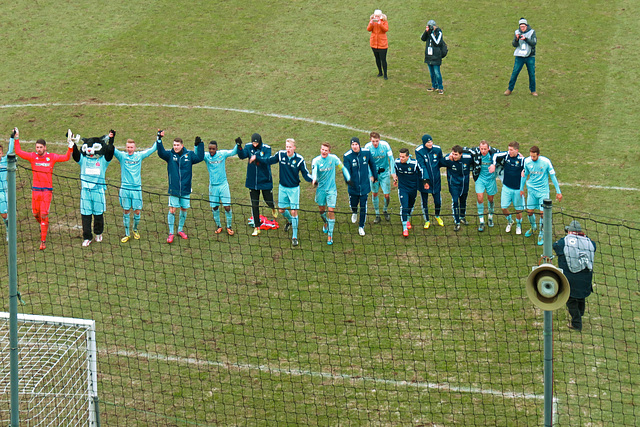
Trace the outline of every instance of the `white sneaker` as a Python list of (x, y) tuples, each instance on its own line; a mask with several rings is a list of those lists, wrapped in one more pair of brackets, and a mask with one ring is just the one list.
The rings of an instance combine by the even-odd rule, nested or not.
[(95, 241), (98, 242), (102, 242), (103, 238), (104, 237), (100, 234), (101, 235), (96, 235), (95, 237)]
[(353, 213), (351, 217), (351, 221), (352, 223), (356, 223), (358, 218), (357, 219), (357, 214), (355, 213)]
[(359, 227), (358, 231), (360, 236), (365, 236), (365, 231), (363, 227)]
[(510, 232), (514, 223), (513, 221), (509, 221), (505, 229), (505, 232), (508, 233)]
[(516, 235), (521, 235), (522, 233), (522, 231), (521, 226), (517, 225), (516, 228)]
[(88, 247), (90, 245), (91, 241), (92, 240), (84, 240), (82, 244), (83, 247)]

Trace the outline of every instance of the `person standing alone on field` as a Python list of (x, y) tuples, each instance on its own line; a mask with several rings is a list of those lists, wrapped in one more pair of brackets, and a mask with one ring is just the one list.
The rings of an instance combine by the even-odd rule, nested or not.
[(515, 32), (512, 44), (515, 48), (514, 55), (514, 65), (508, 88), (503, 94), (507, 96), (511, 94), (514, 89), (518, 76), (524, 65), (526, 65), (529, 78), (529, 90), (533, 96), (539, 96), (536, 91), (535, 70), (535, 58), (537, 39), (536, 32), (529, 26), (528, 21), (524, 18), (519, 19), (519, 27)]
[(578, 221), (574, 220), (565, 229), (567, 235), (553, 244), (553, 249), (558, 257), (558, 265), (562, 270), (570, 285), (570, 295), (566, 305), (571, 316), (571, 321), (568, 326), (571, 330), (582, 331), (582, 317), (585, 311), (586, 298), (592, 293), (593, 271), (593, 265), (596, 246), (594, 242), (585, 235)]
[(425, 60), (424, 62), (428, 64), (431, 80), (431, 87), (426, 91), (433, 91), (437, 90), (439, 94), (444, 94), (442, 76), (440, 68), (443, 56), (443, 48), (444, 44), (442, 31), (437, 26), (435, 20), (429, 20), (425, 29), (421, 37), (422, 41), (426, 42), (425, 55)]
[(387, 17), (381, 10), (375, 10), (370, 19), (367, 29), (367, 31), (371, 32), (370, 41), (370, 45), (373, 51), (375, 58), (377, 67), (379, 72), (377, 77), (381, 77), (383, 76), (386, 81), (388, 79), (387, 72), (387, 60), (386, 60), (388, 45), (387, 33), (389, 29)]

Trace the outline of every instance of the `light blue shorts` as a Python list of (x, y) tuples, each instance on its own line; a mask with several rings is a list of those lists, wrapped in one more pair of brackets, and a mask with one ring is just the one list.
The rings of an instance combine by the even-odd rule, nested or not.
[(524, 198), (520, 194), (520, 190), (515, 190), (503, 185), (501, 195), (501, 209), (508, 209), (512, 203), (516, 211), (520, 211), (524, 210)]
[(294, 187), (286, 187), (279, 185), (278, 203), (278, 207), (282, 209), (288, 208), (294, 210), (299, 210), (300, 186)]
[(315, 202), (319, 206), (326, 206), (330, 208), (334, 208), (335, 209), (337, 201), (337, 191), (333, 190), (334, 191), (316, 190)]
[(100, 215), (104, 213), (106, 209), (106, 201), (104, 192), (104, 188), (96, 189), (92, 189), (82, 188), (81, 193), (81, 200), (80, 209), (82, 215)]
[(531, 210), (536, 209), (543, 210), (543, 203), (544, 199), (548, 199), (550, 195), (549, 192), (544, 193), (540, 192), (528, 191), (527, 198), (526, 208)]
[(209, 187), (209, 195), (210, 207), (214, 208), (221, 204), (224, 206), (230, 206), (231, 202), (230, 191), (229, 186), (227, 181), (224, 184), (212, 186)]
[(8, 207), (7, 192), (4, 191), (0, 191), (0, 213), (3, 214), (7, 214), (8, 212)]
[(131, 210), (129, 209), (137, 210), (141, 210), (143, 205), (142, 196), (142, 190), (130, 190), (121, 188), (119, 194), (119, 199), (121, 207), (125, 210)]
[(379, 193), (381, 189), (383, 194), (390, 194), (391, 184), (390, 173), (386, 171), (383, 173), (378, 175), (378, 181), (371, 184), (371, 189), (372, 193)]
[(481, 194), (485, 192), (490, 196), (496, 195), (497, 191), (497, 186), (495, 178), (485, 179), (479, 178), (475, 183), (475, 191), (477, 194)]
[(190, 195), (185, 195), (187, 196), (176, 197), (178, 196), (169, 196), (169, 206), (175, 208), (179, 208), (186, 209), (190, 208)]

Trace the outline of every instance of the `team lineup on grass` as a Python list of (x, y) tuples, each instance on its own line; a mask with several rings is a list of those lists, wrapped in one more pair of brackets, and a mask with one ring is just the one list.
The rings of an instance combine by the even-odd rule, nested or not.
[[(32, 195), (32, 211), (41, 228), (40, 250), (45, 250), (52, 196), (52, 174), (55, 163), (67, 161), (72, 157), (80, 166), (81, 190), (80, 205), (84, 247), (89, 246), (92, 241), (101, 242), (104, 229), (106, 170), (114, 156), (121, 164), (121, 181), (119, 199), (122, 208), (125, 233), (122, 243), (141, 238), (138, 228), (141, 219), (142, 201), (142, 161), (155, 152), (167, 163), (169, 204), (167, 243), (173, 243), (176, 234), (183, 239), (189, 238), (183, 230), (190, 204), (193, 165), (205, 161), (209, 176), (209, 200), (216, 226), (215, 234), (222, 233), (224, 224), (228, 235), (234, 235), (230, 193), (225, 164), (227, 158), (236, 155), (241, 159), (248, 159), (245, 186), (249, 189), (252, 211), (253, 236), (258, 236), (262, 229), (274, 224), (280, 212), (286, 219), (285, 231), (292, 231), (292, 246), (298, 246), (300, 176), (316, 187), (315, 200), (324, 223), (323, 232), (327, 234), (327, 244), (332, 245), (338, 189), (335, 173), (341, 170), (347, 185), (352, 224), (358, 222), (358, 233), (364, 237), (368, 199), (371, 192), (375, 213), (374, 223), (380, 223), (382, 216), (389, 222), (391, 217), (388, 210), (392, 185), (396, 188), (401, 207), (402, 235), (408, 238), (415, 201), (420, 192), (424, 230), (432, 225), (428, 203), (430, 194), (433, 200), (435, 224), (445, 226), (440, 216), (442, 203), (440, 168), (445, 169), (452, 206), (455, 232), (467, 224), (466, 209), (471, 174), (475, 180), (479, 233), (494, 225), (494, 197), (497, 192), (497, 178), (503, 181), (500, 204), (507, 221), (506, 233), (516, 224), (516, 234), (522, 234), (522, 213), (526, 210), (530, 226), (524, 236), (529, 237), (538, 231), (538, 246), (543, 244), (542, 201), (550, 195), (549, 178), (553, 183), (558, 201), (562, 196), (553, 166), (549, 159), (541, 155), (538, 146), (531, 146), (527, 159), (519, 153), (519, 142), (511, 141), (507, 151), (500, 151), (483, 140), (478, 147), (466, 148), (456, 144), (446, 156), (430, 135), (425, 134), (413, 157), (407, 148), (401, 148), (396, 160), (388, 143), (376, 132), (370, 132), (370, 141), (362, 148), (358, 137), (351, 138), (350, 147), (341, 160), (332, 151), (329, 143), (321, 143), (319, 155), (313, 159), (310, 173), (302, 156), (296, 152), (296, 142), (293, 138), (286, 139), (285, 148), (272, 155), (272, 148), (263, 142), (260, 134), (254, 133), (247, 145), (238, 137), (232, 150), (219, 150), (216, 140), (209, 142), (207, 154), (201, 137), (195, 137), (195, 151), (185, 149), (182, 138), (174, 138), (171, 150), (166, 150), (163, 143), (164, 131), (158, 130), (156, 142), (145, 151), (136, 151), (135, 141), (127, 139), (125, 152), (114, 147), (115, 130), (101, 137), (84, 138), (67, 131), (68, 150), (65, 155), (46, 152), (46, 140), (36, 140), (35, 153), (21, 150), (18, 128), (13, 128), (7, 153), (13, 151), (20, 157), (30, 162), (33, 174)], [(0, 212), (7, 225), (7, 157), (0, 146), (2, 161), (0, 165)], [(277, 209), (274, 200), (271, 166), (277, 163), (279, 167), (279, 188)], [(274, 222), (261, 217), (259, 209), (260, 193), (272, 212)], [(484, 193), (488, 199), (487, 223), (484, 216)], [(534, 212), (537, 208), (541, 212), (538, 226)], [(515, 211), (515, 222), (509, 209), (511, 205)], [(225, 224), (221, 220), (221, 206), (224, 210)], [(176, 212), (179, 220), (176, 233)], [(524, 196), (526, 186), (527, 192), (526, 204)]]

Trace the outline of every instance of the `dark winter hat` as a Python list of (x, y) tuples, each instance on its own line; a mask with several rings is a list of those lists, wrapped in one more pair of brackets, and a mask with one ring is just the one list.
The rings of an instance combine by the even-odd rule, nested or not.
[(360, 145), (360, 141), (358, 137), (352, 137), (350, 142), (353, 143), (355, 142), (356, 143), (359, 145)]
[(519, 21), (519, 25), (523, 24), (528, 25), (528, 21), (525, 18), (521, 18)]
[(251, 138), (251, 142), (253, 143), (254, 142), (260, 143), (262, 142), (261, 135), (257, 133), (254, 133)]
[(431, 141), (433, 140), (431, 136), (428, 134), (426, 134), (422, 136), (422, 140), (423, 144), (425, 144), (429, 141)]
[(579, 222), (575, 220), (573, 220), (566, 228), (565, 230), (568, 232), (582, 232), (582, 230), (581, 226)]

